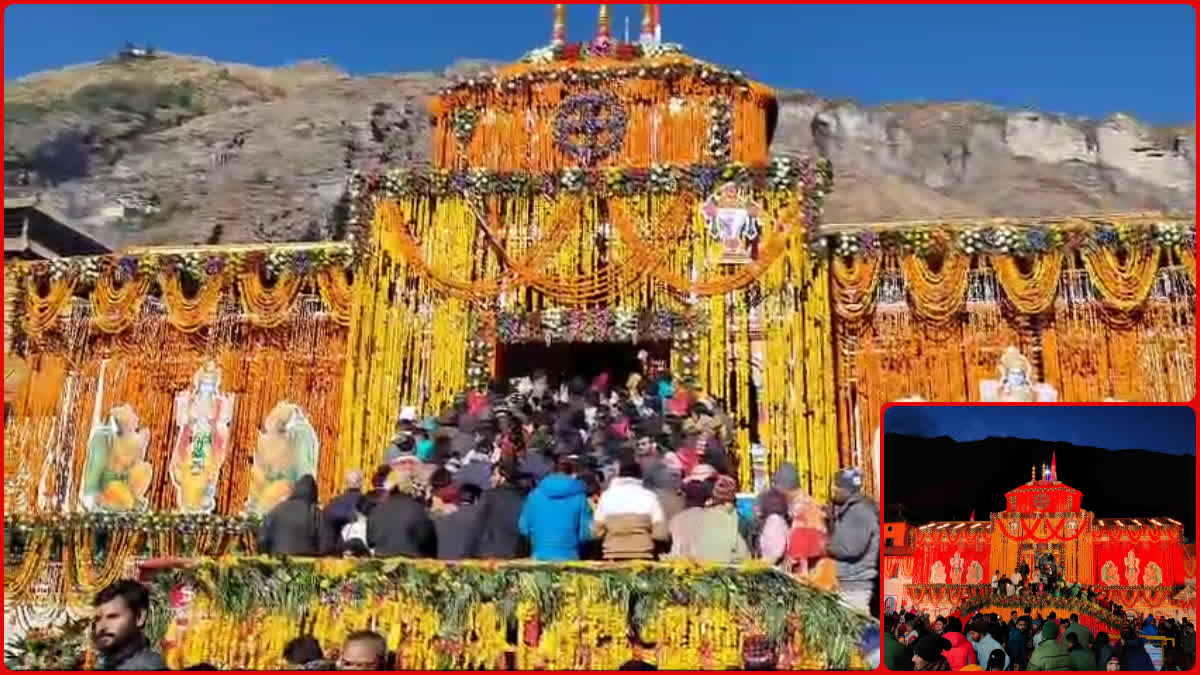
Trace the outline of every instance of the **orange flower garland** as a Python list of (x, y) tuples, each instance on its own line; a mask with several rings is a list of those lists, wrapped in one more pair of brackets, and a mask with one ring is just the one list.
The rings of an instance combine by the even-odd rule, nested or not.
[(964, 307), (971, 263), (971, 257), (959, 253), (947, 252), (940, 269), (937, 273), (930, 269), (925, 258), (919, 255), (904, 255), (901, 260), (901, 267), (912, 303), (913, 313), (932, 324), (945, 324), (954, 320)]
[(130, 327), (137, 318), (143, 302), (149, 291), (151, 283), (151, 277), (144, 275), (138, 275), (133, 279), (128, 281), (119, 289), (115, 288), (112, 268), (97, 277), (91, 296), (93, 318), (96, 328), (105, 333), (115, 333), (123, 331)]
[(215, 274), (205, 278), (195, 296), (191, 298), (187, 297), (182, 288), (180, 274), (177, 270), (161, 273), (159, 280), (166, 306), (168, 319), (175, 328), (185, 333), (193, 333), (210, 324), (222, 299), (226, 278), (224, 274)]
[(296, 299), (302, 286), (303, 278), (290, 271), (284, 271), (271, 289), (266, 288), (262, 281), (262, 275), (256, 268), (238, 275), (238, 284), (241, 291), (239, 297), (244, 310), (252, 322), (263, 328), (274, 328), (288, 320), (293, 310)]
[(1024, 315), (1039, 315), (1050, 309), (1055, 299), (1062, 270), (1063, 256), (1062, 251), (1050, 251), (1036, 256), (1032, 262), (1032, 268), (1028, 276), (1022, 273), (1015, 259), (1010, 256), (991, 256), (990, 261), (996, 272), (996, 277), (1005, 292), (1005, 297)]
[(1090, 278), (1101, 295), (1102, 301), (1111, 312), (1110, 319), (1118, 324), (1127, 324), (1132, 320), (1129, 315), (1146, 301), (1153, 286), (1158, 269), (1160, 250), (1157, 246), (1123, 249), (1125, 261), (1120, 261), (1117, 251), (1111, 248), (1085, 249), (1081, 251), (1081, 256)]

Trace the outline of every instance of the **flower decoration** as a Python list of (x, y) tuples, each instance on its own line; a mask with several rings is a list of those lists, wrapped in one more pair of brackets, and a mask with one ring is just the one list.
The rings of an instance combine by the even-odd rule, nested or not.
[(994, 229), (990, 233), (989, 242), (992, 249), (1000, 253), (1009, 254), (1015, 252), (1020, 246), (1020, 239), (1014, 229), (1007, 227), (999, 227)]
[(594, 91), (571, 96), (560, 105), (555, 117), (554, 128), (555, 141), (560, 150), (588, 166), (613, 154), (619, 150), (624, 141), (627, 123), (627, 115), (625, 109), (616, 96), (605, 92)]
[(51, 261), (49, 267), (51, 279), (56, 280), (64, 279), (69, 277), (74, 273), (70, 259), (62, 258), (58, 258)]
[(708, 134), (706, 146), (706, 152), (711, 159), (720, 162), (726, 162), (730, 159), (732, 132), (732, 106), (728, 98), (714, 96), (709, 99), (707, 112), (708, 122)]
[(669, 166), (656, 164), (650, 167), (648, 180), (650, 191), (654, 193), (673, 193), (677, 191), (678, 187), (678, 182), (675, 175), (675, 171)]
[(956, 245), (958, 249), (967, 255), (974, 255), (984, 251), (987, 245), (986, 239), (982, 230), (974, 229), (967, 229), (959, 232), (955, 240)]
[(910, 251), (923, 256), (928, 254), (934, 247), (933, 233), (930, 229), (919, 229), (907, 230), (902, 233), (902, 239), (905, 250)]
[(1183, 228), (1174, 223), (1156, 223), (1153, 227), (1153, 236), (1155, 243), (1163, 247), (1174, 247), (1183, 245), (1185, 242)]
[(479, 110), (473, 107), (461, 107), (455, 109), (450, 116), (450, 121), (455, 138), (459, 144), (464, 145), (469, 144), (474, 134), (479, 117)]
[(835, 254), (840, 257), (845, 258), (850, 258), (856, 255), (860, 250), (860, 241), (858, 235), (854, 233), (844, 233), (837, 234), (836, 239), (837, 243), (835, 249)]

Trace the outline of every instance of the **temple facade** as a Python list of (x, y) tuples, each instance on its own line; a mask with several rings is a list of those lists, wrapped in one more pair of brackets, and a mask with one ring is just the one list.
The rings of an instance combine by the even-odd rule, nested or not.
[(889, 540), (884, 548), (884, 610), (916, 608), (934, 615), (952, 613), (966, 598), (990, 583), (994, 572), (1009, 577), (1018, 566), (1028, 566), (1034, 576), (1049, 566), (1069, 584), (1091, 585), (1129, 612), (1195, 618), (1195, 545), (1184, 543), (1182, 523), (1169, 518), (1099, 518), (1083, 507), (1083, 493), (1058, 480), (1055, 461), (1028, 482), (1006, 493), (1006, 509), (982, 521), (932, 522), (917, 526), (904, 523), (887, 523), (884, 530)]

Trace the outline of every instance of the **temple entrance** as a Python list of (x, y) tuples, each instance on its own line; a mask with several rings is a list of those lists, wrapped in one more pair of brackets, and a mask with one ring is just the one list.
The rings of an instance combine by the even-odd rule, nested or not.
[(641, 372), (642, 367), (637, 358), (638, 351), (645, 350), (648, 354), (648, 362), (652, 364), (657, 360), (669, 365), (671, 341), (640, 343), (595, 343), (567, 342), (546, 344), (542, 343), (520, 343), (500, 345), (497, 371), (499, 379), (506, 380), (516, 377), (528, 376), (539, 370), (546, 372), (552, 382), (562, 382), (579, 375), (589, 381), (601, 373), (609, 373), (611, 386), (623, 386), (630, 373)]

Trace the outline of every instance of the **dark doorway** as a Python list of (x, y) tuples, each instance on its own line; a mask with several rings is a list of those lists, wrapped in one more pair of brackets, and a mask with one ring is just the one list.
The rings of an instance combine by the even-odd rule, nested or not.
[(589, 381), (599, 374), (608, 372), (612, 386), (623, 386), (630, 373), (642, 371), (636, 356), (640, 350), (646, 350), (652, 363), (656, 359), (669, 360), (671, 342), (637, 343), (563, 343), (547, 344), (541, 343), (522, 343), (501, 345), (497, 372), (501, 380), (529, 375), (538, 370), (545, 371), (553, 383), (563, 382), (574, 376), (581, 376)]

